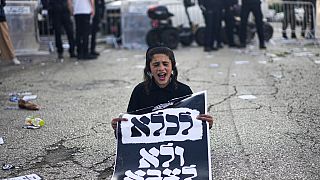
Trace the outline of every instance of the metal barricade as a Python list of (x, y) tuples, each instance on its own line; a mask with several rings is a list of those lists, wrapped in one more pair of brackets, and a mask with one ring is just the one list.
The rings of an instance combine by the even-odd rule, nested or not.
[(281, 1), (279, 2), (272, 2), (269, 6), (269, 13), (265, 14), (265, 18), (273, 25), (275, 32), (281, 33), (282, 37), (287, 38), (286, 33), (291, 31), (291, 38), (300, 38), (295, 36), (299, 34), (301, 38), (311, 39), (315, 39), (316, 29), (316, 23), (315, 16), (316, 18), (315, 4), (309, 1)]

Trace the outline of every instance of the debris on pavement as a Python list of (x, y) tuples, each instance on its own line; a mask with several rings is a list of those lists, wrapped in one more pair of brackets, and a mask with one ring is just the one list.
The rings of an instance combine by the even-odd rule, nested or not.
[[(25, 120), (25, 126), (30, 126), (41, 127), (45, 124), (44, 120), (38, 117), (32, 116), (28, 116)], [(34, 129), (36, 128), (28, 127), (26, 128)]]
[(219, 67), (219, 64), (210, 64), (209, 66), (213, 68), (215, 68)]
[(3, 164), (2, 169), (4, 170), (8, 170), (15, 169), (15, 166), (10, 164)]
[(2, 137), (0, 137), (0, 145), (4, 144), (4, 141)]
[(41, 180), (42, 178), (36, 174), (32, 174), (28, 175), (22, 176), (6, 179), (3, 180)]
[(241, 95), (237, 97), (241, 98), (239, 99), (250, 100), (258, 98), (257, 97), (253, 95)]
[(235, 64), (240, 65), (245, 64), (249, 64), (249, 61), (235, 61)]
[(40, 109), (40, 105), (39, 107), (38, 105), (28, 101), (26, 101), (22, 99), (21, 98), (18, 102), (18, 104), (19, 108), (23, 109), (32, 110), (38, 110)]

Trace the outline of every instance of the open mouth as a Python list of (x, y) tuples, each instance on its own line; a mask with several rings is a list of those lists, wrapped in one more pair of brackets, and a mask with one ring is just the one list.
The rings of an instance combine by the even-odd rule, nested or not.
[(164, 81), (166, 76), (166, 73), (159, 73), (158, 76), (160, 81)]

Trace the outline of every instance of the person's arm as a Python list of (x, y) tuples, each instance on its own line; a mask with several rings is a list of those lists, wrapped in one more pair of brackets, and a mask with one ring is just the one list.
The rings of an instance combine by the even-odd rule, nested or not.
[(198, 2), (200, 9), (204, 12), (206, 9), (204, 5), (204, 1), (206, 0), (198, 0)]
[(3, 8), (6, 4), (6, 0), (1, 0), (1, 4), (0, 4)]
[(211, 129), (213, 124), (213, 117), (211, 115), (205, 114), (201, 114), (197, 116), (198, 121), (199, 120), (208, 122), (209, 126), (209, 129)]
[(91, 2), (91, 17), (94, 17), (95, 13), (95, 0), (90, 0)]
[(70, 12), (71, 15), (73, 15), (73, 4), (72, 0), (68, 0), (68, 8)]

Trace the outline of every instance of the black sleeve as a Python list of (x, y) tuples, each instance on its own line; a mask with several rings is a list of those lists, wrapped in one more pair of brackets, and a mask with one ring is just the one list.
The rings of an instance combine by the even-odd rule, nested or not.
[(203, 7), (204, 3), (204, 0), (198, 0), (199, 7), (201, 4)]
[(6, 0), (1, 0), (1, 5), (3, 8), (6, 4)]
[(131, 95), (127, 109), (127, 112), (132, 112), (138, 109), (140, 109), (139, 106), (139, 92), (141, 92), (141, 86), (137, 85), (132, 92)]

